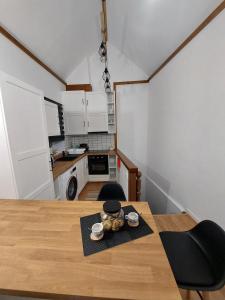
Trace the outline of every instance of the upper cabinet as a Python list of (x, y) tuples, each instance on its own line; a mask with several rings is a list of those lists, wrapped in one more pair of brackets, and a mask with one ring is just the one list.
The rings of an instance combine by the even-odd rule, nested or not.
[(90, 92), (86, 93), (83, 91), (68, 91), (63, 93), (64, 118), (65, 120), (65, 135), (71, 135), (86, 134), (89, 132), (108, 132), (108, 121), (107, 102), (107, 98), (105, 92)]
[(86, 101), (85, 92), (83, 91), (66, 91), (68, 92), (63, 92), (63, 97), (64, 117), (65, 133), (66, 135), (70, 135), (87, 134), (87, 130), (86, 109)]
[(86, 109), (86, 101), (85, 92), (83, 91), (65, 91), (67, 92), (63, 92), (63, 100), (64, 112), (68, 112), (85, 113)]
[(86, 93), (87, 112), (88, 128), (88, 132), (108, 132), (108, 122), (107, 101), (107, 97), (105, 92), (90, 92)]
[(60, 134), (59, 114), (58, 109), (58, 105), (54, 103), (48, 102), (50, 101), (45, 101), (45, 108), (46, 114), (47, 126), (48, 136), (59, 136)]

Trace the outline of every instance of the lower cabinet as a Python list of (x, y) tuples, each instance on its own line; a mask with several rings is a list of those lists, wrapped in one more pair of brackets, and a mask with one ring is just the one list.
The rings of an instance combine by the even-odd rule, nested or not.
[(77, 168), (77, 172), (78, 188), (78, 194), (80, 193), (86, 184), (88, 180), (88, 166), (87, 157), (85, 157), (78, 161), (77, 165), (76, 163)]

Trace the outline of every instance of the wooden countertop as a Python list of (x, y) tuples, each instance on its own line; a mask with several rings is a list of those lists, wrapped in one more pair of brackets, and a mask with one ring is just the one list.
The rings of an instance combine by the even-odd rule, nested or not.
[(0, 294), (45, 298), (70, 299), (106, 299), (181, 300), (181, 298), (165, 253), (154, 221), (147, 203), (143, 202), (132, 204), (153, 229), (155, 233), (130, 242), (98, 253), (84, 258), (80, 228), (80, 217), (101, 211), (102, 202), (94, 201), (74, 201), (4, 200), (0, 200)]
[(115, 152), (112, 150), (108, 150), (110, 151), (90, 151), (86, 152), (75, 159), (71, 161), (56, 161), (54, 165), (53, 172), (53, 180), (54, 180), (59, 176), (61, 175), (69, 169), (80, 160), (84, 157), (88, 155), (115, 155)]

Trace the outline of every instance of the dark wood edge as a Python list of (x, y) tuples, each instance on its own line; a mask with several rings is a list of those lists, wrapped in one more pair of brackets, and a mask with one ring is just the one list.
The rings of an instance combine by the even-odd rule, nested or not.
[(25, 53), (37, 63), (41, 66), (53, 76), (63, 84), (66, 85), (66, 82), (52, 70), (44, 63), (29, 50), (23, 45), (14, 37), (7, 31), (1, 26), (0, 27), (0, 33), (4, 36), (9, 40), (21, 50)]
[(136, 173), (130, 173), (129, 171), (128, 184), (128, 201), (137, 201), (137, 180)]
[(126, 167), (128, 169), (129, 173), (134, 173), (138, 174), (138, 167), (128, 158), (118, 149), (116, 150), (115, 151), (117, 155)]
[(67, 83), (66, 87), (66, 91), (78, 91), (82, 90), (87, 92), (91, 92), (92, 90), (92, 85), (90, 84), (70, 84), (68, 85)]
[(154, 77), (171, 61), (186, 45), (190, 43), (190, 41), (196, 37), (198, 33), (200, 33), (212, 20), (224, 10), (225, 6), (225, 1), (223, 1), (205, 20), (192, 32), (178, 48), (161, 64), (151, 75), (148, 79), (149, 82), (153, 77)]
[(114, 82), (113, 85), (114, 90), (116, 90), (116, 87), (120, 85), (124, 85), (135, 84), (142, 84), (147, 83), (149, 82), (148, 78), (147, 80), (140, 80), (132, 81), (128, 81)]

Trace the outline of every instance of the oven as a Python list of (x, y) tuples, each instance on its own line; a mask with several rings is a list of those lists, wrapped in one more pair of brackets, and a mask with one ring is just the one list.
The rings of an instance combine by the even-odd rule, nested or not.
[(89, 155), (88, 158), (88, 163), (89, 175), (102, 175), (109, 174), (108, 156), (109, 155)]

